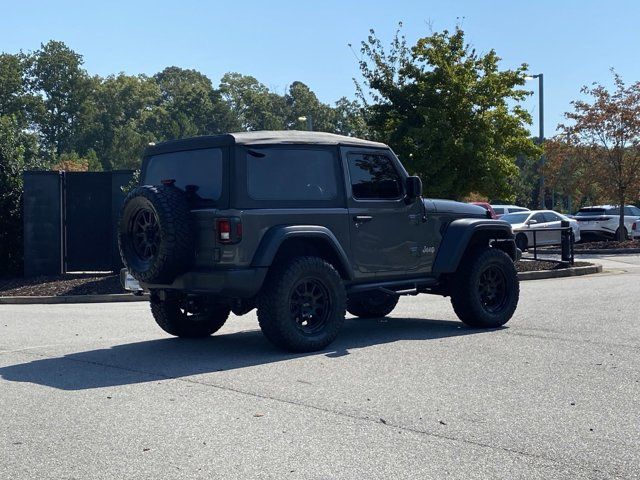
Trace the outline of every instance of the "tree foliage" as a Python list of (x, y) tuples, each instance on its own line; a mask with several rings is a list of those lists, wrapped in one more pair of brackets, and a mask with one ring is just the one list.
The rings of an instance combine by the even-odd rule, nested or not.
[(522, 88), (527, 68), (525, 64), (514, 70), (499, 70), (499, 56), (492, 50), (482, 56), (465, 42), (464, 33), (459, 27), (453, 32), (444, 31), (419, 39), (413, 47), (408, 46), (405, 37), (397, 32), (389, 48), (385, 48), (373, 30), (361, 46), (362, 57), (360, 67), (364, 85), (359, 87), (359, 97), (366, 106), (368, 126), (373, 136), (390, 144), (412, 172), (421, 176), (428, 195), (455, 198), (462, 198), (474, 191), (488, 197), (514, 198), (513, 179), (519, 175), (515, 160), (518, 155), (538, 156), (539, 150), (530, 138), (526, 125), (531, 123), (530, 115), (519, 105), (530, 93)]
[[(640, 195), (640, 82), (627, 85), (617, 73), (613, 72), (614, 89), (611, 91), (601, 84), (595, 83), (590, 87), (585, 86), (580, 90), (588, 99), (572, 101), (573, 110), (564, 114), (569, 123), (559, 125), (560, 132), (550, 151), (551, 161), (548, 169), (551, 175), (558, 172), (557, 181), (570, 191), (577, 186), (594, 186), (593, 190), (604, 199), (620, 206), (619, 234), (621, 240), (624, 233), (624, 223), (623, 206), (630, 200), (638, 199)], [(561, 178), (562, 172), (572, 172), (566, 179)]]

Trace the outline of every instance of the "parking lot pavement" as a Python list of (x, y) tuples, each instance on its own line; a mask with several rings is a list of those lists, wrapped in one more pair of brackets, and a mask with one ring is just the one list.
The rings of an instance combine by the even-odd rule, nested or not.
[(547, 479), (638, 478), (640, 470), (640, 326), (636, 299), (640, 298), (640, 269), (633, 267), (592, 276), (523, 282), (520, 307), (508, 328), (485, 332), (468, 329), (457, 322), (447, 299), (423, 296), (403, 298), (391, 318), (382, 320), (348, 320), (340, 338), (328, 351), (306, 355), (283, 354), (270, 346), (258, 331), (255, 314), (233, 319), (214, 337), (200, 342), (168, 338), (155, 326), (145, 303), (37, 306), (0, 306), (0, 479), (229, 478), (438, 478), (500, 478)]

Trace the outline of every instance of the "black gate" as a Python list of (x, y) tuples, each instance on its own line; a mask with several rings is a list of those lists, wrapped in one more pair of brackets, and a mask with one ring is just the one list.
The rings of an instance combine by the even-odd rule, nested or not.
[(26, 172), (24, 196), (24, 245), (25, 275), (56, 274), (77, 271), (115, 271), (121, 267), (117, 244), (117, 221), (124, 196), (121, 187), (129, 182), (133, 171), (114, 171), (110, 172)]
[(65, 229), (65, 271), (107, 271), (113, 267), (112, 261), (111, 236), (112, 222), (111, 199), (111, 176), (101, 172), (66, 172), (65, 177), (64, 195), (65, 203), (64, 207), (65, 215), (64, 221)]

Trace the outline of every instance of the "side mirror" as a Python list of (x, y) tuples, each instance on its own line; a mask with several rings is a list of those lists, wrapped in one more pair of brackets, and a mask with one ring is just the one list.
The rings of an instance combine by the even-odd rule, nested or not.
[(405, 184), (406, 198), (408, 201), (412, 201), (416, 198), (422, 195), (422, 182), (419, 176), (410, 176), (406, 178)]
[(529, 225), (537, 224), (538, 222), (538, 221), (533, 219), (531, 220), (530, 220), (526, 223)]

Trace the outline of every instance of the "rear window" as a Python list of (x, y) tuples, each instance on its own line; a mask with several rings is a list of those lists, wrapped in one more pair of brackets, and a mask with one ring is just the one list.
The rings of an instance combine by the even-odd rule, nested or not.
[(223, 163), (221, 149), (216, 148), (166, 153), (150, 157), (147, 164), (145, 178), (142, 184), (151, 185), (159, 185), (164, 180), (175, 179), (175, 185), (184, 190), (189, 186), (197, 187), (196, 193), (200, 198), (208, 200), (219, 200), (222, 192)]
[(284, 201), (325, 200), (331, 200), (337, 198), (337, 187), (335, 157), (330, 151), (301, 148), (253, 148), (247, 151), (247, 189), (249, 197), (255, 200), (280, 200)]
[(576, 214), (576, 216), (580, 217), (581, 216), (592, 216), (605, 215), (605, 209), (599, 208), (584, 208), (579, 210)]

